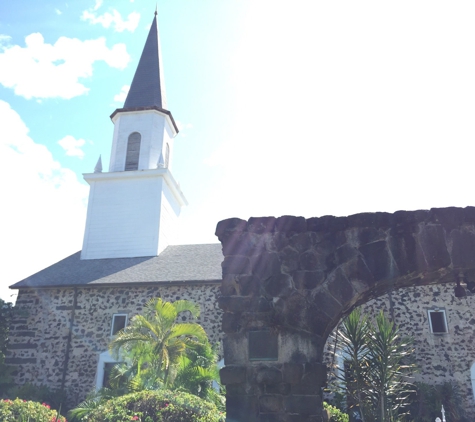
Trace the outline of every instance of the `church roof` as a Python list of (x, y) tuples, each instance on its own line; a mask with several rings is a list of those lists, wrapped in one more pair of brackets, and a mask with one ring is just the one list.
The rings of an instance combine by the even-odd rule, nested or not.
[(167, 109), (166, 100), (165, 89), (161, 59), (157, 23), (157, 16), (155, 15), (143, 51), (124, 105), (124, 109), (133, 109), (143, 107), (157, 107), (160, 109)]
[(220, 243), (215, 244), (181, 245), (168, 246), (159, 256), (148, 257), (99, 259), (81, 260), (78, 252), (9, 287), (15, 289), (32, 287), (36, 288), (47, 287), (92, 286), (126, 284), (170, 283), (174, 284), (220, 282), (222, 277), (221, 264), (223, 257)]

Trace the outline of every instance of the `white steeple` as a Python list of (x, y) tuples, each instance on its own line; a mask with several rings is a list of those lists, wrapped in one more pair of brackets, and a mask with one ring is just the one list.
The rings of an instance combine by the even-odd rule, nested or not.
[(173, 139), (178, 133), (178, 129), (170, 111), (166, 110), (165, 94), (156, 13), (147, 38), (133, 81), (123, 108), (116, 110), (111, 116), (114, 126), (109, 172), (105, 173), (99, 172), (84, 174), (84, 178), (90, 185), (90, 192), (85, 233), (81, 258), (90, 259), (148, 256), (156, 256), (171, 243), (181, 207), (186, 205), (186, 201), (170, 170), (172, 161)]

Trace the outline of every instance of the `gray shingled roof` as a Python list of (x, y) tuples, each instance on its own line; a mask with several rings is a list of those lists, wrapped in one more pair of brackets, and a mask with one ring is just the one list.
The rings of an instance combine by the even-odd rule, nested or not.
[(124, 109), (131, 109), (143, 107), (157, 107), (161, 109), (166, 109), (165, 87), (161, 75), (163, 72), (160, 61), (157, 20), (155, 16), (148, 35), (140, 60), (124, 105)]
[(164, 282), (169, 283), (218, 282), (222, 279), (221, 264), (223, 257), (220, 244), (200, 244), (196, 245), (184, 245), (168, 246), (159, 256), (134, 258), (118, 258), (87, 260), (81, 260), (78, 252), (11, 286), (11, 288), (69, 286), (102, 285)]

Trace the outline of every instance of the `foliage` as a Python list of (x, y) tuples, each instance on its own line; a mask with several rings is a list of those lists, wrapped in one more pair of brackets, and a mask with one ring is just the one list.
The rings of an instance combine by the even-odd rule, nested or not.
[(128, 394), (146, 391), (167, 390), (191, 393), (216, 405), (220, 410), (224, 410), (224, 397), (212, 387), (219, 378), (219, 372), (217, 366), (217, 354), (208, 341), (206, 333), (200, 325), (194, 322), (178, 323), (177, 318), (183, 313), (189, 312), (191, 316), (199, 316), (199, 307), (188, 301), (165, 302), (160, 299), (153, 299), (147, 303), (144, 314), (135, 316), (131, 321), (129, 326), (119, 332), (111, 342), (110, 349), (113, 355), (122, 361), (113, 367), (110, 373), (108, 387), (93, 393), (71, 413), (77, 419), (83, 418), (103, 405), (111, 399)]
[(468, 421), (462, 406), (462, 396), (458, 385), (450, 382), (446, 382), (442, 384), (432, 385), (424, 383), (416, 383), (416, 390), (411, 397), (410, 415), (412, 420), (416, 422), (433, 422), (437, 416), (441, 419), (441, 409), (443, 404), (447, 420), (453, 422), (464, 422)]
[(61, 407), (65, 410), (66, 396), (66, 392), (62, 390), (52, 390), (48, 387), (44, 385), (39, 385), (39, 386), (28, 383), (20, 386), (15, 386), (7, 390), (4, 396), (10, 399), (19, 398), (23, 400), (45, 403), (58, 411)]
[(101, 404), (87, 414), (83, 413), (79, 415), (76, 410), (70, 411), (70, 417), (77, 421), (90, 422), (127, 422), (131, 421), (146, 422), (159, 422), (163, 421), (172, 422), (224, 422), (225, 418), (223, 413), (219, 411), (214, 405), (199, 398), (193, 395), (181, 392), (173, 392), (166, 390), (160, 390), (158, 391), (144, 391), (130, 394), (112, 399)]
[(117, 334), (110, 344), (110, 351), (116, 358), (121, 357), (132, 362), (132, 367), (136, 367), (138, 376), (144, 371), (149, 375), (148, 379), (154, 378), (161, 381), (165, 386), (172, 384), (180, 358), (184, 355), (187, 349), (194, 349), (207, 340), (207, 336), (202, 326), (194, 322), (177, 323), (178, 315), (188, 312), (194, 317), (199, 316), (199, 307), (188, 300), (180, 300), (173, 302), (167, 302), (158, 298), (150, 300), (146, 305), (144, 315), (137, 315), (132, 318), (131, 323)]
[(19, 399), (12, 400), (6, 399), (8, 400), (0, 400), (0, 421), (23, 422), (66, 422), (66, 420), (63, 416), (59, 416), (57, 410), (51, 410), (49, 405), (45, 403), (41, 404), (37, 402), (23, 400)]
[(11, 376), (13, 369), (5, 364), (5, 355), (7, 351), (9, 331), (9, 326), (11, 319), (14, 315), (14, 309), (12, 303), (8, 303), (0, 299), (0, 392), (5, 390), (12, 385), (13, 380)]
[(218, 355), (211, 345), (207, 341), (198, 345), (193, 349), (188, 349), (186, 353), (182, 356), (177, 366), (175, 379), (171, 388), (172, 390), (188, 392), (213, 403), (221, 410), (224, 410), (225, 406), (224, 396), (215, 389), (215, 385), (219, 387), (219, 369), (217, 365)]
[(330, 417), (328, 422), (349, 422), (349, 415), (345, 413), (344, 413), (336, 407), (335, 407), (331, 405), (326, 402), (323, 402), (323, 407), (328, 413)]
[(364, 422), (392, 422), (398, 420), (404, 413), (410, 402), (410, 395), (414, 389), (410, 380), (415, 366), (407, 363), (413, 351), (410, 339), (401, 337), (398, 328), (381, 313), (376, 317), (375, 324), (371, 323), (357, 308), (343, 322), (338, 332), (338, 345), (346, 359), (344, 375), (340, 377), (346, 391), (348, 399), (348, 408), (358, 408)]

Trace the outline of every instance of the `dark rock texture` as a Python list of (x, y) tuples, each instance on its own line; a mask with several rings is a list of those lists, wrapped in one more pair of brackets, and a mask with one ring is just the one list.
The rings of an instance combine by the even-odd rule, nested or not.
[[(276, 362), (264, 362), (267, 366), (283, 373), (270, 382), (262, 382), (262, 376), (247, 377), (243, 389), (248, 404), (252, 402), (259, 421), (269, 420), (269, 414), (276, 420), (291, 420), (298, 415), (306, 420), (321, 420), (321, 389), (326, 379), (325, 371), (313, 371), (312, 375), (300, 374), (298, 367), (286, 366), (292, 364), (321, 365), (325, 340), (341, 319), (357, 306), (401, 287), (426, 286), (454, 282), (459, 272), (475, 275), (475, 207), (382, 213), (366, 213), (343, 217), (328, 216), (308, 219), (293, 216), (252, 218), (247, 221), (235, 219), (218, 222), (216, 233), (224, 248), (223, 285), (220, 305), (224, 312), (222, 331), (228, 336), (224, 353), (234, 359), (238, 352), (247, 349), (247, 332), (257, 326), (280, 334), (279, 356)], [(242, 359), (240, 365), (247, 365), (251, 373), (263, 363)], [(247, 420), (230, 411), (235, 421)], [(290, 388), (274, 386), (287, 383)], [(273, 385), (271, 395), (267, 385)]]

